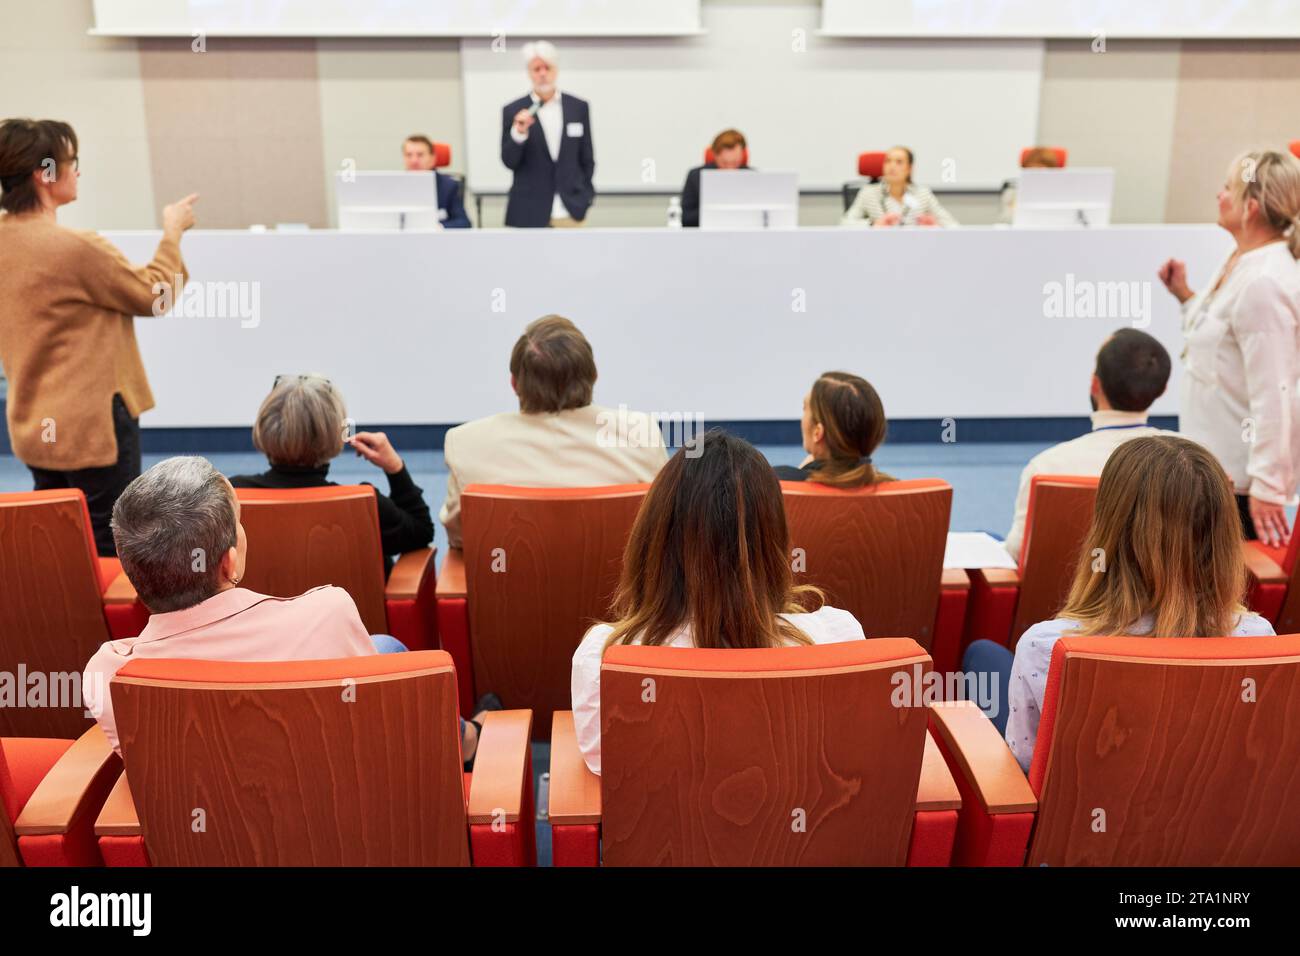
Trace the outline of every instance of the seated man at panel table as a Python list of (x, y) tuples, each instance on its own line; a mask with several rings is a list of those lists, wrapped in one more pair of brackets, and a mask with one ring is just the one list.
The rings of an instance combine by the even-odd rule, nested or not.
[(749, 169), (747, 162), (747, 144), (744, 136), (738, 130), (728, 129), (718, 134), (711, 144), (712, 162), (692, 168), (688, 173), (681, 195), (682, 223), (684, 227), (699, 227), (701, 171), (705, 169), (718, 169), (722, 170)]
[(570, 320), (551, 314), (529, 324), (513, 348), (510, 360), (511, 386), (518, 397), (519, 411), (498, 414), (454, 427), (445, 436), (444, 453), (449, 474), (447, 496), (439, 514), (453, 548), (461, 547), (460, 494), (469, 484), (497, 484), (536, 487), (587, 487), (652, 481), (668, 457), (658, 425), (644, 413), (601, 408), (591, 402), (597, 373), (590, 343)]
[(1029, 461), (1021, 476), (1013, 524), (1004, 545), (1013, 558), (1019, 559), (1026, 524), (1030, 483), (1035, 475), (1099, 476), (1113, 450), (1125, 442), (1138, 437), (1174, 434), (1147, 425), (1148, 409), (1164, 392), (1170, 375), (1170, 357), (1160, 342), (1148, 334), (1133, 328), (1121, 328), (1103, 344), (1097, 356), (1095, 370), (1091, 380), (1092, 430), (1087, 434), (1044, 450)]
[(472, 224), (464, 208), (459, 184), (454, 178), (437, 172), (435, 165), (435, 150), (433, 142), (423, 134), (414, 134), (406, 139), (403, 145), (403, 159), (407, 171), (431, 171), (435, 177), (439, 220), (444, 228), (471, 228)]

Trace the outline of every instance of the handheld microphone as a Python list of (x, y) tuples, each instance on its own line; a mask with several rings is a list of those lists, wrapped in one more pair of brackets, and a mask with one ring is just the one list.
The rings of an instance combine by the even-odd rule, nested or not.
[(535, 118), (542, 105), (542, 100), (536, 99), (528, 109), (529, 116)]

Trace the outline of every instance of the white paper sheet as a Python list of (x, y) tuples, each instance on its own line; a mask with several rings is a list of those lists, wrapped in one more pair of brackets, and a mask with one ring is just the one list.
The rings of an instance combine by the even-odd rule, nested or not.
[(1002, 543), (986, 532), (948, 533), (943, 567), (949, 569), (996, 568), (1015, 570), (1018, 566), (1016, 562), (1009, 554)]

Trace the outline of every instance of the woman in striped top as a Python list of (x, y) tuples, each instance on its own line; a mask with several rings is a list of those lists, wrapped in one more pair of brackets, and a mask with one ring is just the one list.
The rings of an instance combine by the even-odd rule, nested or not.
[(912, 182), (913, 153), (905, 147), (893, 147), (886, 153), (881, 180), (863, 187), (841, 221), (843, 225), (883, 227), (892, 226), (929, 226), (952, 227), (958, 225), (956, 219), (942, 206), (929, 188)]

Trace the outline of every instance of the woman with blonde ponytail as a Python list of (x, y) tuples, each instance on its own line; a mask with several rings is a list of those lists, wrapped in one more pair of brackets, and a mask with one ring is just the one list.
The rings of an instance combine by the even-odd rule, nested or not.
[(1300, 272), (1300, 160), (1279, 150), (1242, 153), (1230, 166), (1218, 199), (1218, 224), (1232, 235), (1237, 246), (1206, 288), (1196, 294), (1188, 287), (1185, 264), (1171, 258), (1159, 271), (1160, 279), (1182, 304), (1186, 345), (1180, 432), (1214, 452), (1232, 480), (1244, 534), (1274, 547), (1288, 543), (1290, 534), (1284, 507), (1295, 503), (1300, 476)]
[(775, 470), (778, 478), (785, 481), (807, 481), (842, 488), (858, 488), (893, 479), (875, 468), (871, 456), (886, 438), (887, 424), (882, 403), (875, 389), (863, 378), (846, 372), (832, 371), (819, 376), (804, 399), (801, 423), (802, 443), (807, 456), (799, 467), (777, 466)]
[(1004, 737), (1022, 767), (1028, 770), (1033, 755), (1053, 648), (1062, 636), (1141, 636), (1191, 638), (1221, 636), (1273, 636), (1271, 623), (1242, 606), (1248, 580), (1241, 552), (1241, 531), (1230, 479), (1209, 450), (1182, 437), (1163, 435), (1132, 439), (1113, 451), (1100, 477), (1092, 525), (1082, 547), (1071, 590), (1057, 618), (1034, 625), (1022, 635), (1013, 653), (989, 641), (975, 641), (968, 650), (967, 664), (975, 651), (985, 668), (1006, 681), (997, 700), (1006, 702)]

